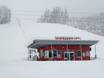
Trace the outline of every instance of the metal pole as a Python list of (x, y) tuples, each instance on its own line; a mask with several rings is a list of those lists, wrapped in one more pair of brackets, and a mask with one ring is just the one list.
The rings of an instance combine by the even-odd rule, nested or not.
[[(91, 56), (90, 51), (89, 49), (89, 60), (91, 60)], [(91, 48), (91, 47), (90, 46), (90, 48)]]
[(28, 60), (30, 60), (30, 49), (28, 47)]
[(68, 43), (67, 45), (67, 53), (68, 51)]
[(70, 58), (70, 56), (68, 50), (68, 43), (66, 47), (67, 49), (67, 55), (69, 56), (68, 61)]
[(50, 58), (53, 58), (53, 54), (52, 47), (52, 43), (51, 45), (51, 52), (52, 56), (51, 54), (52, 57)]
[(96, 49), (96, 44), (95, 47), (95, 60), (97, 58)]
[(80, 49), (81, 55), (81, 61), (82, 59), (82, 55), (83, 57), (82, 50), (82, 45), (80, 45)]

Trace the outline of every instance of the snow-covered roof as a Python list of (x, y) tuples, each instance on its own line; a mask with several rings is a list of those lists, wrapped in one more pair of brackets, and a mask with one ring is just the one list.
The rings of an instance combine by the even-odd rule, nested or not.
[(34, 42), (27, 47), (29, 47), (33, 48), (39, 46), (50, 45), (54, 44), (52, 45), (67, 45), (65, 44), (72, 45), (93, 45), (97, 43), (99, 41), (95, 40), (67, 40), (69, 41), (63, 40), (34, 40)]

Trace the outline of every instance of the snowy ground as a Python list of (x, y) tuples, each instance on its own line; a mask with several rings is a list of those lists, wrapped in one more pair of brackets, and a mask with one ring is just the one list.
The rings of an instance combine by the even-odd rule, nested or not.
[(65, 62), (53, 61), (55, 62), (50, 61), (52, 62), (30, 62), (26, 61), (18, 62), (14, 61), (16, 62), (8, 62), (0, 64), (0, 78), (104, 78), (104, 61), (98, 60), (99, 61), (95, 60), (97, 61), (85, 61), (81, 62), (77, 61), (78, 62), (73, 61), (69, 62), (69, 61)]
[[(104, 41), (104, 37), (103, 37), (96, 35), (83, 31), (70, 27), (62, 25), (56, 24), (39, 24), (28, 21), (22, 21), (21, 24), (19, 24), (20, 22), (15, 21), (10, 24), (2, 25), (0, 25), (0, 78), (104, 78)], [(39, 38), (43, 39), (41, 38), (47, 39), (45, 38), (52, 39), (55, 37), (53, 36), (78, 36), (82, 38), (82, 39), (91, 40), (89, 39), (99, 40), (99, 43), (96, 45), (97, 49), (98, 60), (84, 61), (62, 61), (57, 61), (51, 62), (53, 61), (44, 62), (28, 61), (26, 60), (27, 56), (27, 47), (32, 41), (33, 40)], [(94, 50), (92, 50), (92, 56), (94, 56)], [(94, 49), (94, 45), (92, 48)]]

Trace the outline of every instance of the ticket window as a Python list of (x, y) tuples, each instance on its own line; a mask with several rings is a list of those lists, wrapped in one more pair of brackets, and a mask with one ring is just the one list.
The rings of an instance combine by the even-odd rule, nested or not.
[(49, 56), (48, 54), (49, 58), (60, 58), (61, 56), (61, 51), (57, 50), (53, 50), (51, 51), (52, 50), (48, 51)]

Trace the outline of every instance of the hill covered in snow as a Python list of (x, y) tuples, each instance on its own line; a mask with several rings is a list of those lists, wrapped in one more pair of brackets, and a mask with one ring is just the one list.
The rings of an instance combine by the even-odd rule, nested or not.
[[(0, 78), (44, 78), (42, 77), (49, 78), (58, 77), (63, 78), (67, 77), (67, 78), (71, 77), (74, 78), (78, 77), (79, 78), (103, 78), (104, 76), (104, 70), (103, 66), (104, 62), (103, 63), (104, 51), (104, 37), (92, 34), (92, 33), (87, 32), (68, 26), (57, 24), (38, 23), (35, 23), (31, 21), (15, 21), (9, 24), (1, 25), (0, 26)], [(27, 57), (28, 52), (27, 47), (34, 39), (55, 39), (53, 38), (57, 36), (76, 37), (76, 36), (81, 38), (83, 40), (99, 40), (99, 42), (96, 46), (98, 58), (97, 60), (87, 61), (80, 61), (82, 62), (77, 61), (59, 62), (37, 62), (33, 61), (33, 62), (25, 60)], [(94, 50), (92, 50), (92, 57), (94, 54)], [(94, 46), (91, 47), (94, 48)], [(99, 59), (100, 57), (100, 61)]]
[(83, 40), (99, 40), (99, 43), (96, 45), (97, 49), (97, 53), (99, 57), (103, 57), (104, 54), (103, 53), (101, 50), (102, 49), (104, 51), (103, 45), (104, 46), (102, 43), (104, 42), (104, 37), (96, 35), (93, 34), (88, 32), (84, 31), (74, 28), (71, 26), (63, 25), (59, 24), (41, 23), (35, 23), (32, 21), (15, 21), (10, 24), (1, 25), (0, 28), (0, 37), (1, 35), (0, 41), (1, 45), (0, 43), (0, 49), (2, 56), (0, 58), (2, 59), (0, 59), (1, 61), (5, 59), (6, 60), (8, 60), (14, 58), (19, 58), (19, 57), (23, 58), (25, 57), (26, 59), (27, 53), (27, 46), (32, 43), (33, 40), (38, 39), (54, 39), (56, 37), (79, 37)]

